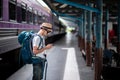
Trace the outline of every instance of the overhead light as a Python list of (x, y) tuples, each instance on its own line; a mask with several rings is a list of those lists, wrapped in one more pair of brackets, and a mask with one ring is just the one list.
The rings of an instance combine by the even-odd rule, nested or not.
[(66, 11), (64, 10), (60, 11), (64, 13)]
[(72, 12), (72, 10), (68, 10), (68, 12)]
[(51, 10), (46, 3), (42, 0), (37, 0), (42, 6), (50, 10)]
[(75, 12), (80, 12), (77, 10), (75, 10)]
[(60, 4), (58, 3), (53, 3), (54, 6), (58, 6)]
[(58, 8), (64, 8), (68, 5), (67, 4), (63, 4), (63, 5)]

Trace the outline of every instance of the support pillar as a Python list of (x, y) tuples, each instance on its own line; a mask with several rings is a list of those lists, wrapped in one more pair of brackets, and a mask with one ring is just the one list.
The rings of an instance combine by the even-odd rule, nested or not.
[(83, 19), (83, 49), (86, 53), (86, 10), (84, 10)]
[(96, 8), (97, 7), (99, 9), (100, 13), (96, 13), (96, 28), (97, 26), (96, 31), (96, 45), (95, 58), (95, 80), (101, 80), (102, 64), (103, 64), (102, 48), (103, 47), (102, 44), (102, 21), (103, 7), (102, 9), (103, 5), (103, 0), (96, 0), (97, 2)]
[(78, 21), (78, 47), (81, 47), (80, 42), (81, 44), (81, 21)]
[[(87, 36), (87, 44), (86, 48), (87, 46), (86, 51), (86, 60), (87, 66), (91, 66), (91, 63), (92, 59), (91, 61), (92, 49), (92, 37), (91, 39), (92, 35), (91, 32), (92, 34), (91, 28), (92, 30), (91, 26), (92, 20), (92, 12), (90, 11), (88, 11), (87, 14), (88, 19), (87, 20), (88, 23), (87, 28), (88, 31)], [(91, 6), (90, 2), (88, 5), (89, 6)]]
[(94, 31), (93, 34), (94, 32), (93, 37), (93, 41), (96, 41), (96, 17), (94, 17), (93, 31)]
[(117, 47), (117, 51), (120, 55), (120, 1), (118, 1), (118, 42)]
[(83, 15), (80, 17), (82, 17), (82, 21), (80, 21), (81, 25), (80, 23), (80, 29), (81, 27), (80, 32), (81, 32), (80, 35), (81, 33), (80, 40), (80, 49), (82, 52), (83, 46)]
[(109, 41), (109, 37), (108, 39), (109, 36), (108, 31), (108, 27), (109, 15), (109, 10), (107, 8), (106, 13), (106, 18), (105, 25), (106, 23), (105, 29), (105, 33), (104, 31), (105, 35), (105, 43), (104, 48), (107, 49), (108, 49)]

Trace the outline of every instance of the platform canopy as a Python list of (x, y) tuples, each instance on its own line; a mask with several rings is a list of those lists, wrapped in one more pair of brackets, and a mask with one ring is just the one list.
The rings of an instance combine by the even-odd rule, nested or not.
[[(59, 14), (59, 16), (65, 16), (63, 17), (67, 16), (65, 17), (74, 16), (76, 18), (81, 16), (82, 13), (83, 15), (83, 10), (91, 11), (93, 12), (93, 16), (94, 16), (96, 12), (97, 13), (101, 12), (96, 8), (96, 1), (98, 0), (43, 0), (52, 10), (53, 11)], [(109, 19), (110, 18), (109, 20), (113, 22), (117, 20), (118, 10), (118, 0), (103, 0), (103, 19), (104, 21), (106, 9), (109, 9), (109, 17), (110, 15)], [(93, 7), (89, 7), (88, 4), (89, 3), (91, 3)]]

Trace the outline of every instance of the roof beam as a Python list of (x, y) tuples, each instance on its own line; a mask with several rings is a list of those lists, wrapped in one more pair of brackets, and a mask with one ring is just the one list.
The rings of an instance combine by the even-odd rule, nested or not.
[(64, 17), (60, 17), (63, 18), (65, 20), (72, 21), (70, 22), (75, 22), (77, 19), (70, 18), (66, 17), (68, 18)]
[(55, 11), (51, 11), (58, 15), (64, 17), (72, 18), (78, 20), (82, 21), (82, 18), (80, 17), (71, 16), (67, 14), (63, 14)]
[(94, 12), (99, 13), (101, 12), (97, 9), (92, 7), (91, 7), (80, 4), (73, 2), (65, 0), (54, 0), (57, 2), (66, 4), (79, 8), (83, 9)]
[(51, 0), (44, 0), (44, 1), (50, 8), (51, 9), (56, 10), (55, 6), (49, 1)]
[(60, 8), (64, 8), (68, 5), (66, 4), (64, 4), (59, 7)]
[(82, 9), (78, 8), (66, 6), (65, 8), (56, 8), (59, 10), (80, 10)]

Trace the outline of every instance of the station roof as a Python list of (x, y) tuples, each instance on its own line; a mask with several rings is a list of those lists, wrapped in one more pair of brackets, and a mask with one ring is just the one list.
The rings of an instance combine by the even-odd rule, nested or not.
[[(59, 16), (63, 16), (66, 17), (64, 16), (68, 17), (66, 16), (80, 17), (81, 15), (82, 13), (83, 15), (83, 10), (85, 9), (89, 11), (92, 11), (93, 13), (93, 17), (94, 15), (97, 11), (96, 7), (95, 9), (96, 5), (96, 1), (98, 0), (44, 0), (44, 1), (51, 9), (57, 13), (58, 13)], [(103, 0), (103, 20), (105, 17), (105, 13), (108, 8), (109, 12), (109, 20), (113, 22), (117, 20), (118, 12), (118, 8), (119, 0)], [(92, 5), (92, 7), (89, 6), (85, 3), (91, 3)]]

